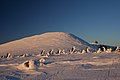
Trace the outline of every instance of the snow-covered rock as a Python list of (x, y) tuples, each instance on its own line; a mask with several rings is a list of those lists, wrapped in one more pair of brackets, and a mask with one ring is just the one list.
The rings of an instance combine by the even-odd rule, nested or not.
[(27, 60), (29, 61), (26, 61), (19, 65), (17, 68), (21, 70), (34, 70), (38, 68), (39, 66), (39, 61), (31, 60)]

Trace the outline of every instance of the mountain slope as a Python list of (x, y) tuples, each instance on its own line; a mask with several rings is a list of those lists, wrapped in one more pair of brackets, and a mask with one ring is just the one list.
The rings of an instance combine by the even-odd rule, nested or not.
[(37, 53), (41, 51), (43, 49), (47, 50), (54, 49), (69, 49), (74, 46), (78, 49), (85, 49), (87, 47), (91, 47), (92, 49), (92, 46), (87, 42), (77, 37), (72, 34), (63, 32), (47, 32), (49, 33), (40, 34), (42, 35), (37, 35), (30, 37), (25, 38), (18, 40), (14, 41), (4, 44), (0, 45), (0, 54), (9, 52), (13, 54), (17, 54), (30, 53)]

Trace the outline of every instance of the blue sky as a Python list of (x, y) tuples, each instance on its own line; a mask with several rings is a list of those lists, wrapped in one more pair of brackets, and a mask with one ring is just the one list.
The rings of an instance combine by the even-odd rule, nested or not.
[(71, 33), (89, 42), (92, 42), (98, 39), (99, 43), (114, 45), (120, 46), (120, 30), (119, 32), (120, 28), (120, 0), (0, 0), (0, 43), (8, 42), (9, 41), (23, 38), (28, 36), (32, 36), (37, 34), (41, 34), (45, 32), (54, 31), (62, 31)]

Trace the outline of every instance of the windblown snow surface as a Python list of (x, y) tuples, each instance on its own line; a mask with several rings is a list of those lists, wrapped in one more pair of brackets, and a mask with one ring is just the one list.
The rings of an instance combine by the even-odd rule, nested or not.
[(33, 56), (20, 58), (15, 58), (7, 60), (8, 59), (0, 59), (0, 80), (120, 80), (120, 54), (118, 53), (114, 53), (115, 52), (111, 53), (107, 53), (109, 54), (103, 53), (99, 54), (95, 53), (89, 54), (77, 54), (61, 55), (49, 56), (46, 60), (44, 65), (32, 70), (24, 68), (24, 66), (19, 66), (22, 64), (26, 61), (29, 60), (34, 59), (32, 60), (37, 60), (37, 57)]
[[(106, 52), (98, 53), (89, 53), (79, 54), (81, 53), (70, 54), (50, 55), (50, 56), (45, 58), (45, 61), (43, 65), (41, 66), (37, 66), (37, 60), (41, 57), (38, 52), (38, 54), (36, 54), (34, 53), (38, 51), (42, 48), (46, 49), (53, 48), (68, 49), (72, 47), (72, 46), (76, 46), (76, 48), (83, 49), (87, 47), (94, 48), (94, 47), (85, 41), (72, 35), (68, 33), (58, 32), (54, 32), (56, 33), (47, 33), (26, 38), (8, 43), (1, 45), (0, 46), (0, 54), (5, 56), (6, 52), (10, 52), (13, 55), (19, 55), (27, 53), (25, 52), (32, 53), (36, 55), (30, 55), (22, 57), (18, 57), (16, 56), (12, 58), (0, 58), (0, 80), (120, 80), (120, 52), (116, 52), (104, 53)], [(27, 62), (28, 63), (24, 65), (24, 64), (26, 61), (35, 61), (36, 65), (33, 65), (32, 62), (31, 63), (31, 65), (27, 65), (31, 62)], [(31, 68), (27, 68), (30, 67), (31, 66)]]
[(28, 54), (32, 53), (30, 54), (34, 53), (38, 53), (43, 49), (47, 50), (54, 49), (66, 49), (64, 50), (72, 48), (74, 45), (76, 48), (77, 49), (85, 49), (87, 47), (93, 48), (92, 45), (91, 45), (87, 42), (77, 37), (72, 34), (63, 32), (47, 32), (49, 33), (40, 34), (42, 35), (37, 35), (30, 37), (25, 38), (18, 40), (14, 41), (1, 45), (0, 46), (0, 55), (5, 53), (9, 53), (8, 52), (12, 54), (21, 54), (28, 53)]

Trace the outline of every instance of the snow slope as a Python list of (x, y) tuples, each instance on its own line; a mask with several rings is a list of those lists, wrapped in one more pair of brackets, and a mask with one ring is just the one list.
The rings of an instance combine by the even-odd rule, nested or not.
[(92, 48), (92, 45), (91, 45), (87, 42), (79, 38), (72, 34), (63, 32), (47, 32), (49, 33), (45, 33), (40, 35), (36, 35), (31, 37), (27, 37), (19, 40), (14, 41), (4, 44), (0, 45), (0, 55), (3, 54), (5, 54), (9, 52), (9, 53), (14, 54), (32, 53), (38, 53), (43, 49), (47, 50), (54, 49), (69, 49), (73, 47), (74, 45), (76, 48), (77, 49), (86, 49), (84, 48), (88, 47)]
[[(101, 52), (103, 53), (82, 54), (77, 53), (75, 54), (66, 54), (56, 55), (52, 55), (48, 57), (44, 57), (45, 61), (42, 66), (41, 64), (40, 66), (40, 62), (39, 60), (44, 56), (36, 55), (31, 55), (23, 57), (18, 57), (16, 56), (12, 58), (0, 58), (0, 80), (120, 80), (120, 52), (118, 52), (114, 51), (114, 52), (107, 53)], [(43, 34), (25, 38), (7, 43), (2, 45), (0, 45), (0, 55), (3, 55), (9, 52), (12, 54), (34, 53), (38, 53), (43, 49), (49, 50), (49, 49), (53, 48), (54, 50), (59, 48), (60, 49), (69, 49), (74, 46), (76, 46), (77, 49), (85, 49), (86, 47), (93, 48), (94, 48), (94, 46), (83, 40), (71, 34), (62, 32), (48, 32), (50, 33), (45, 33)]]

